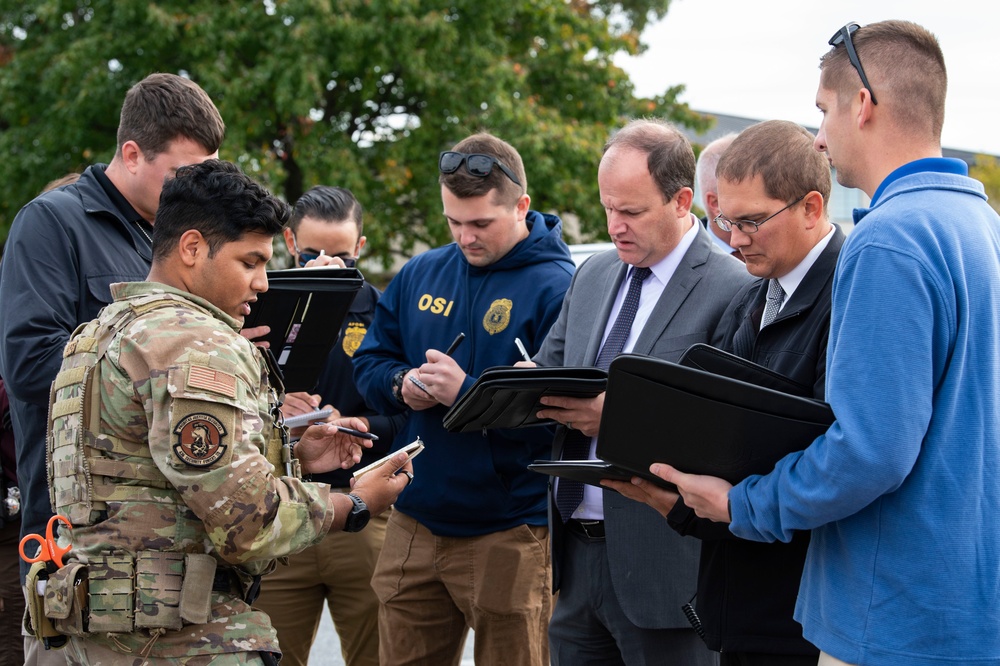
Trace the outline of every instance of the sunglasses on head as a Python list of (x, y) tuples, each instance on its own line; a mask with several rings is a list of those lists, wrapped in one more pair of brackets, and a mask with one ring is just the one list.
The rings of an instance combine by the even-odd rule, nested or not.
[(869, 91), (873, 105), (877, 105), (877, 100), (860, 61), (852, 39), (852, 34), (861, 27), (855, 22), (851, 22), (844, 26), (829, 39), (828, 44), (835, 48), (841, 44), (845, 46), (851, 63), (859, 75), (865, 89)]
[(459, 169), (464, 162), (467, 172), (475, 177), (485, 178), (489, 176), (495, 164), (515, 185), (521, 186), (520, 182), (513, 172), (495, 157), (489, 155), (477, 153), (468, 154), (454, 151), (445, 151), (440, 154), (439, 161), (439, 169), (442, 173), (449, 174), (453, 173)]

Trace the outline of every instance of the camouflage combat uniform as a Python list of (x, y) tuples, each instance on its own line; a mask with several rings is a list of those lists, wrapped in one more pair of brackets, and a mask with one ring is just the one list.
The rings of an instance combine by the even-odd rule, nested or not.
[[(140, 655), (156, 658), (178, 658), (226, 653), (280, 652), (269, 618), (243, 601), (241, 583), (272, 567), (274, 559), (300, 550), (321, 540), (330, 528), (334, 513), (328, 486), (277, 475), (264, 453), (275, 442), (271, 411), (275, 400), (261, 352), (238, 333), (241, 324), (204, 300), (158, 283), (125, 283), (112, 285), (114, 300), (95, 320), (78, 329), (65, 350), (62, 369), (54, 384), (50, 418), (49, 471), (53, 508), (73, 521), (71, 561), (50, 580), (45, 602), (47, 616), (67, 616), (55, 625), (71, 636), (69, 654), (84, 662), (88, 646), (94, 651), (115, 650), (127, 664)], [(68, 599), (79, 586), (59, 586), (58, 576), (87, 580), (89, 589), (75, 605)]]

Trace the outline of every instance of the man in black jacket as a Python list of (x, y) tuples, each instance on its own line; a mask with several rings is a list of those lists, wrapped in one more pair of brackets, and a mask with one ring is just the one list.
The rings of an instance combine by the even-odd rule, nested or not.
[[(115, 154), (109, 165), (96, 164), (88, 168), (76, 182), (44, 193), (23, 207), (12, 224), (0, 270), (0, 368), (9, 394), (17, 452), (17, 466), (22, 503), (21, 535), (43, 533), (51, 512), (46, 478), (45, 437), (50, 384), (59, 370), (64, 347), (75, 327), (96, 317), (101, 308), (111, 302), (110, 283), (144, 280), (150, 269), (152, 226), (163, 183), (178, 167), (216, 157), (226, 128), (209, 95), (190, 80), (171, 74), (152, 74), (133, 86), (126, 95), (121, 114)], [(25, 637), (25, 664), (65, 663), (62, 653), (43, 651), (35, 638)], [(21, 562), (22, 582), (28, 566)]]
[[(384, 539), (388, 517), (387, 512), (373, 517), (364, 530), (356, 533), (331, 532), (323, 541), (288, 558), (288, 563), (265, 577), (256, 606), (269, 614), (282, 648), (282, 665), (303, 666), (308, 662), (312, 644), (326, 604), (330, 608), (347, 666), (377, 666), (379, 662), (378, 600), (370, 583)], [(358, 469), (384, 456), (407, 418), (405, 413), (384, 417), (368, 407), (354, 384), (352, 358), (371, 324), (381, 292), (366, 281), (353, 301), (313, 394), (293, 393), (286, 396), (282, 411), (286, 416), (309, 412), (323, 405), (335, 409), (331, 417), (352, 416), (362, 419), (379, 440), (363, 452)], [(352, 192), (345, 188), (317, 185), (306, 192), (296, 201), (283, 237), (295, 268), (309, 264), (354, 267), (367, 241), (363, 233), (363, 208)], [(311, 480), (329, 484), (340, 492), (349, 493), (353, 469), (311, 475)]]
[[(724, 349), (780, 373), (803, 385), (813, 398), (823, 399), (832, 282), (835, 264), (845, 237), (825, 214), (831, 188), (830, 168), (826, 158), (812, 148), (813, 136), (802, 127), (786, 121), (767, 121), (744, 130), (723, 155), (717, 169), (720, 213), (713, 223), (732, 233), (730, 244), (744, 256), (748, 271), (759, 279), (738, 291), (720, 323)], [(678, 496), (637, 479), (630, 483), (606, 482), (625, 495), (646, 502), (661, 512), (676, 531), (702, 539), (696, 607), (709, 648), (720, 652), (720, 666), (815, 666), (819, 651), (802, 637), (801, 627), (792, 617), (810, 534), (798, 533), (790, 543), (759, 543), (738, 539), (729, 532), (727, 525), (697, 518)]]

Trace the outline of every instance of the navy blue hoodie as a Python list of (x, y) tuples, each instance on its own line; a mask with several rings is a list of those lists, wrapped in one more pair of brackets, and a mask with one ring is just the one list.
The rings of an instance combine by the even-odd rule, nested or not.
[[(455, 242), (412, 258), (391, 282), (377, 306), (375, 320), (354, 357), (354, 381), (369, 405), (382, 415), (401, 411), (391, 391), (391, 379), (397, 371), (426, 363), (425, 351), (431, 348), (444, 351), (460, 331), (467, 336), (452, 356), (468, 375), (460, 393), (466, 392), (482, 371), (495, 366), (509, 366), (521, 359), (513, 339), (518, 336), (532, 355), (536, 352), (557, 316), (574, 270), (568, 247), (561, 239), (561, 220), (530, 210), (527, 217), (530, 235), (494, 264), (482, 268), (470, 265)], [(441, 405), (412, 413), (393, 445), (393, 451), (420, 436), (427, 448), (413, 460), (415, 478), (394, 505), (439, 536), (476, 536), (506, 530), (522, 524), (546, 525), (546, 477), (525, 468), (536, 459), (550, 457), (553, 431), (546, 427), (482, 433), (447, 433), (441, 422), (448, 408)]]

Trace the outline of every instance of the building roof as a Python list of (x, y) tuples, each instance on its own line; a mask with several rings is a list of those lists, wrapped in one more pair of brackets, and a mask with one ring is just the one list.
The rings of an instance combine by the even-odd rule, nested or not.
[[(739, 133), (748, 126), (761, 122), (761, 119), (748, 118), (718, 113), (702, 111), (695, 112), (715, 119), (713, 126), (704, 133), (696, 133), (688, 128), (681, 128), (682, 132), (687, 136), (690, 141), (703, 147), (715, 139), (730, 133)], [(986, 153), (980, 153), (942, 147), (942, 156), (961, 159), (971, 166), (975, 166), (977, 155), (990, 155)], [(815, 135), (819, 128), (806, 125), (806, 129)], [(1000, 156), (991, 156), (999, 159)]]

